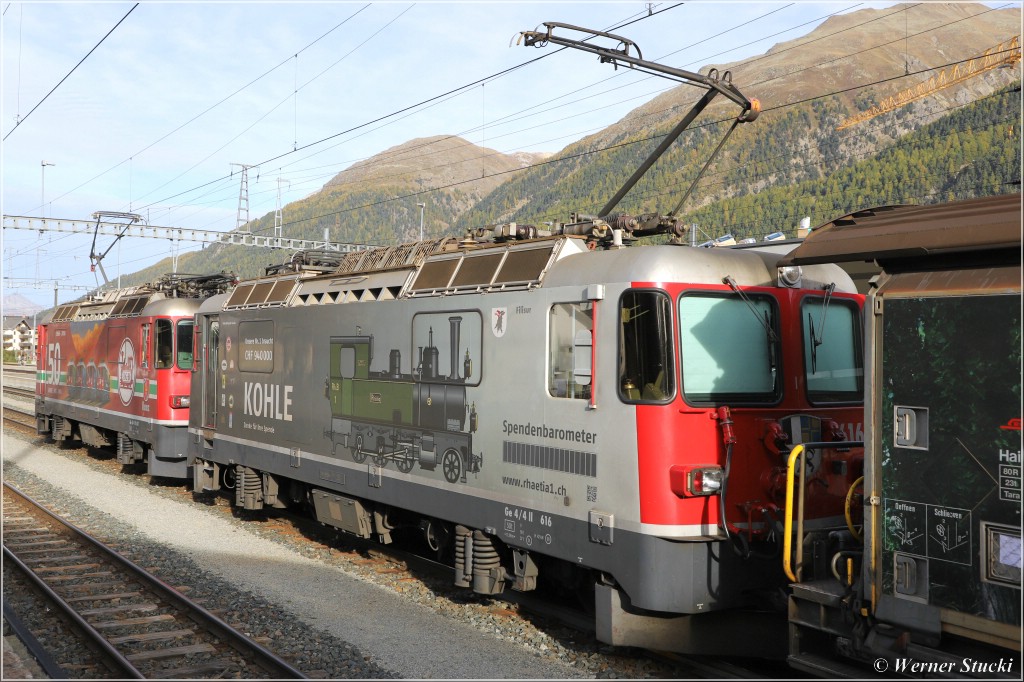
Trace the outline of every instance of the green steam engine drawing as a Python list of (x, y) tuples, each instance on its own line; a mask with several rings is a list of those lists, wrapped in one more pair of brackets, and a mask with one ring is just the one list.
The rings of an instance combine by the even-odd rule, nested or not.
[(476, 408), (467, 404), (467, 385), (472, 375), (472, 361), (468, 345), (460, 362), (459, 355), (463, 316), (450, 314), (447, 318), (449, 329), (449, 375), (441, 375), (440, 353), (434, 342), (434, 326), (428, 327), (426, 347), (419, 347), (418, 363), (411, 373), (402, 373), (400, 349), (390, 348), (387, 368), (373, 371), (374, 339), (373, 335), (333, 336), (330, 340), (330, 374), (326, 389), (332, 412), (331, 430), (326, 433), (332, 443), (332, 454), (338, 455), (338, 445), (347, 448), (353, 461), (363, 463), (369, 456), (375, 465), (383, 468), (393, 461), (400, 472), (409, 473), (417, 462), (422, 470), (433, 471), (439, 466), (448, 483), (465, 482), (467, 473), (479, 473), (483, 456), (473, 453), (472, 438), (477, 428)]

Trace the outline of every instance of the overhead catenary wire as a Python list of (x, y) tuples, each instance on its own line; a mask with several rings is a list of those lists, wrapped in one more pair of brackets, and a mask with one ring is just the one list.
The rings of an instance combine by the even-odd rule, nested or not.
[[(314, 41), (308, 45), (304, 48), (302, 49), (306, 49), (313, 44), (324, 37), (324, 36), (319, 37), (321, 38), (317, 38), (317, 41)], [(678, 5), (671, 7), (668, 9), (672, 9), (677, 6)], [(663, 11), (668, 11), (666, 10), (659, 10), (659, 13)], [(177, 194), (179, 195), (174, 195), (177, 196), (181, 196), (182, 193)], [(288, 60), (285, 60), (286, 61), (281, 63), (283, 64), (284, 63)], [(634, 21), (639, 21), (639, 19), (638, 19)], [(348, 131), (343, 131), (343, 133)], [(856, 5), (852, 6), (855, 7), (856, 7)], [(631, 23), (635, 23), (633, 22), (628, 22)], [(323, 35), (327, 35), (326, 33)], [(62, 197), (58, 197), (58, 199), (60, 198)], [(337, 27), (338, 26), (334, 27), (337, 28)], [(845, 8), (848, 9), (850, 8)], [(772, 34), (775, 35), (777, 34)], [(61, 195), (64, 196), (66, 195)], [(147, 195), (142, 195), (145, 196)], [(159, 203), (161, 202), (156, 202)], [(334, 30), (333, 28), (332, 30)], [(316, 144), (315, 142), (314, 144)], [(74, 191), (73, 189), (72, 191)], [(201, 185), (200, 186), (201, 188)]]
[(3, 138), (4, 141), (27, 120), (30, 115), (50, 97), (78, 68), (124, 21), (141, 3), (136, 2), (132, 7), (76, 65), (23, 117), (18, 120), (15, 125)]
[[(175, 197), (179, 197), (186, 193), (179, 193), (180, 194), (173, 196)], [(318, 40), (324, 37), (322, 36), (321, 38), (317, 38), (317, 40)], [(665, 10), (658, 10), (661, 11), (667, 11)], [(834, 35), (836, 34), (832, 34), (830, 35)], [(310, 45), (312, 44), (314, 43), (310, 43)], [(312, 41), (315, 42), (317, 41)], [(802, 43), (805, 44), (807, 43)], [(202, 186), (204, 185), (199, 185)], [(638, 18), (637, 20), (639, 20)], [(327, 35), (326, 33), (325, 35)], [(773, 35), (775, 35), (774, 33)], [(670, 8), (671, 10), (671, 7)]]
[[(751, 84), (751, 86), (755, 86), (762, 85), (769, 82), (789, 77), (811, 69), (816, 69), (828, 64), (875, 49), (898, 42), (903, 41), (900, 39), (876, 45), (854, 52), (839, 56), (806, 68), (793, 71), (778, 75), (772, 78), (763, 81), (759, 81)], [(958, 19), (950, 23), (931, 28), (913, 35), (922, 35), (922, 34), (938, 30), (974, 17), (992, 10), (987, 10), (971, 16)], [(659, 110), (661, 111), (639, 115), (650, 118), (665, 114), (668, 110)], [(394, 154), (401, 154), (404, 159), (414, 159), (418, 157), (408, 157), (407, 154), (408, 148), (402, 148), (404, 149)], [(866, 22), (849, 27), (842, 31), (849, 31), (860, 27), (877, 19), (870, 19), (870, 22)], [(377, 155), (375, 159), (386, 161), (389, 155)], [(384, 176), (385, 179), (397, 177), (398, 173), (394, 175)], [(643, 95), (639, 95), (635, 98), (645, 97), (650, 95), (650, 92)], [(605, 91), (592, 96), (599, 96), (605, 94), (609, 91)], [(576, 134), (586, 134), (594, 131), (583, 131)], [(434, 142), (428, 142), (420, 146), (428, 146)], [(837, 35), (836, 33), (828, 34), (829, 38)], [(801, 46), (806, 46), (810, 42), (801, 43)], [(558, 99), (556, 98), (552, 100), (548, 100), (547, 104)], [(700, 128), (702, 126), (695, 126), (694, 129)], [(897, 11), (904, 11), (908, 8), (905, 8)], [(605, 81), (615, 77), (613, 76), (605, 80)], [(466, 132), (460, 133), (458, 135), (466, 134)], [(607, 106), (611, 106), (615, 104), (607, 104)], [(885, 16), (890, 16), (893, 14), (888, 14)], [(434, 166), (433, 168), (438, 168), (438, 166)], [(494, 121), (491, 125), (495, 125)], [(428, 155), (435, 153), (427, 153)], [(476, 129), (471, 129), (469, 132)], [(344, 184), (343, 182), (338, 184)], [(759, 59), (763, 57), (758, 57)], [(573, 92), (578, 92), (578, 90)], [(335, 173), (330, 174), (334, 175)]]
[[(681, 3), (680, 3), (655, 11), (640, 15), (638, 19), (636, 14), (634, 15), (619, 25), (629, 25), (675, 8), (681, 6)], [(190, 190), (186, 190), (171, 197), (166, 197), (163, 202), (180, 197), (192, 191), (206, 187), (214, 186), (224, 178), (219, 178), (200, 185)], [(143, 211), (156, 206), (158, 204), (150, 204), (139, 208), (135, 210)], [(546, 58), (551, 55), (545, 55), (529, 61), (534, 62)], [(502, 74), (492, 74), (491, 78), (499, 76)], [(84, 185), (80, 185), (80, 186), (70, 191), (75, 191)], [(468, 84), (467, 88), (472, 87), (473, 84)], [(149, 148), (147, 147), (140, 151), (144, 151)], [(286, 59), (283, 63), (287, 63)], [(127, 161), (121, 162), (122, 163), (128, 162)], [(86, 182), (86, 184), (92, 180)], [(66, 192), (65, 195), (60, 196), (66, 196)]]
[[(941, 68), (945, 68), (960, 63), (969, 62), (971, 58), (954, 61), (938, 67), (926, 68), (907, 74), (902, 74), (817, 95), (784, 104), (763, 108), (761, 115), (771, 112), (793, 107), (813, 101), (887, 83)], [(665, 135), (653, 135), (646, 137), (613, 144), (539, 162), (528, 167), (496, 172), (486, 177), (493, 177), (523, 172), (540, 167), (582, 158), (590, 155), (662, 139)], [(430, 188), (407, 193), (402, 195), (326, 213), (283, 224), (282, 227), (304, 223), (326, 217), (343, 214), (389, 202), (406, 200), (439, 190), (451, 188), (472, 182), (477, 182), (479, 177), (471, 180), (454, 182)], [(695, 130), (720, 124), (733, 119), (729, 118), (708, 122), (693, 127), (689, 130)]]
[[(270, 70), (233, 93), (216, 104), (210, 107), (166, 135), (135, 153), (133, 156), (136, 156), (142, 152), (147, 150), (151, 147), (175, 132), (198, 118), (213, 108), (217, 106), (247, 87), (262, 78), (289, 61), (294, 57), (290, 57), (283, 61), (277, 66)], [(295, 148), (292, 153), (303, 150), (322, 143), (323, 142), (354, 131), (358, 129), (374, 123), (388, 118), (423, 105), (425, 102), (429, 102), (432, 100), (425, 100), (425, 101), (407, 108), (400, 110), (361, 125), (355, 128), (343, 131), (334, 135), (322, 139), (312, 143)], [(479, 83), (502, 76), (509, 72), (530, 64), (544, 58), (551, 56), (557, 52), (555, 51), (538, 58), (530, 60), (516, 67), (488, 76), (487, 78), (478, 80), (456, 89), (430, 99), (436, 99), (450, 94), (457, 93), (472, 87)], [(658, 9), (657, 11), (648, 13), (633, 19), (629, 21), (625, 21), (614, 26), (611, 30), (617, 30), (624, 26), (627, 26), (637, 22), (679, 7), (682, 3), (676, 4), (663, 9)], [(79, 189), (90, 182), (115, 169), (127, 161), (122, 161), (122, 162), (107, 170), (66, 193), (57, 197), (55, 201)], [(298, 52), (300, 53), (310, 47), (332, 31), (342, 24), (339, 24), (309, 44)], [(187, 194), (188, 190), (186, 190), (169, 197), (165, 197), (164, 199), (158, 200), (154, 203), (162, 203), (170, 199), (176, 198)], [(198, 162), (189, 169), (171, 180), (161, 185), (161, 187), (165, 186), (174, 180), (178, 179), (183, 175), (198, 166), (202, 161)], [(266, 160), (260, 164), (272, 162), (288, 155), (287, 153)], [(151, 194), (156, 190), (151, 190), (138, 199), (142, 199)], [(235, 140), (239, 137), (237, 136), (223, 146), (229, 145), (231, 141)], [(762, 17), (772, 13), (778, 10), (774, 10), (762, 16)], [(251, 128), (251, 126), (238, 135), (239, 136)], [(208, 159), (213, 155), (209, 155), (204, 160)], [(313, 80), (313, 79), (302, 86), (304, 86)], [(351, 16), (345, 20), (346, 21), (351, 18)], [(251, 124), (255, 125), (258, 121)], [(200, 185), (198, 187), (200, 188), (204, 185)], [(743, 22), (746, 24), (751, 22)], [(269, 115), (270, 111), (266, 113)]]
[[(483, 79), (479, 79), (465, 85), (406, 108), (397, 111), (332, 135), (293, 150), (262, 161), (261, 165), (270, 163), (286, 157), (296, 152), (304, 150), (355, 131), (404, 113), (415, 110), (427, 103), (461, 93), (477, 85), (492, 79), (503, 76), (522, 67), (527, 66), (543, 58), (553, 56), (565, 48), (559, 48), (546, 54), (539, 58), (533, 59), (516, 66), (497, 73)], [(859, 6), (859, 4), (855, 4), (811, 21), (812, 22), (804, 22), (794, 27), (770, 35), (765, 38), (761, 38), (716, 54), (722, 54), (785, 33), (800, 27), (840, 13)], [(828, 35), (831, 37), (837, 34), (854, 29), (863, 25), (892, 15), (900, 11), (905, 11), (906, 8), (904, 8), (883, 16), (871, 19)], [(634, 23), (654, 15), (648, 15), (627, 23), (620, 24), (612, 27), (608, 30), (620, 30), (622, 26)], [(656, 14), (678, 7), (680, 5), (674, 5), (664, 10), (659, 10)], [(769, 12), (757, 18), (761, 19), (774, 12)], [(810, 41), (800, 44), (803, 46), (815, 41)], [(612, 76), (598, 82), (603, 82), (616, 76)], [(761, 58), (755, 58), (747, 62), (754, 61)], [(671, 54), (679, 53), (678, 50)], [(744, 25), (750, 23), (748, 20)], [(496, 123), (492, 121), (492, 126)], [(695, 46), (700, 43), (694, 43)]]
[[(284, 60), (194, 116), (154, 141), (132, 154), (129, 158), (140, 155), (202, 117), (214, 109), (223, 104), (291, 61), (292, 57), (290, 56)], [(61, 199), (102, 177), (128, 162), (128, 157), (113, 166), (103, 171), (57, 197), (53, 201)], [(371, 5), (367, 4), (306, 45), (294, 54), (300, 54), (339, 28)], [(196, 188), (201, 188), (210, 183), (203, 183)], [(223, 178), (219, 178), (210, 182), (215, 182)]]
[[(290, 151), (282, 153), (264, 160), (255, 165), (268, 165), (273, 162), (321, 144), (405, 113), (417, 110), (433, 102), (442, 100), (447, 97), (473, 89), (480, 84), (503, 76), (556, 54), (557, 50), (489, 75), (445, 92), (352, 127), (298, 147)], [(681, 6), (677, 4), (629, 22), (630, 24)], [(186, 194), (190, 190), (185, 190), (168, 198), (174, 198)], [(157, 200), (158, 204), (168, 199)]]
[[(784, 170), (785, 163), (779, 163), (777, 167), (772, 167), (768, 164), (792, 158), (787, 154), (777, 154), (777, 155), (765, 157), (753, 162), (747, 162), (741, 169), (731, 168), (713, 171), (706, 174), (706, 178), (720, 176), (740, 170), (746, 175), (757, 177), (768, 174), (776, 170)], [(901, 138), (881, 149), (876, 146), (854, 153), (846, 154), (837, 160), (856, 159), (863, 159), (876, 154), (913, 146), (914, 142)], [(943, 113), (967, 107), (993, 98), (1010, 96), (1014, 90), (1002, 90), (966, 103), (959, 103), (945, 108), (939, 111), (929, 111), (914, 118), (919, 120), (936, 117)], [(686, 180), (675, 183), (660, 191), (642, 193), (640, 197), (647, 198), (670, 195), (676, 192), (674, 188), (685, 184)], [(877, 120), (870, 124), (880, 130), (890, 126), (889, 121)], [(820, 144), (810, 146), (806, 149), (820, 151), (831, 144), (826, 141)], [(810, 163), (811, 166), (821, 166), (830, 159), (824, 157), (819, 161)], [(995, 124), (1004, 123), (1012, 119), (1001, 119), (991, 122)], [(929, 139), (952, 136), (956, 132), (941, 136), (930, 136)], [(724, 180), (720, 183), (711, 183), (711, 185), (724, 186), (729, 180)], [(841, 139), (847, 139), (854, 137), (855, 133), (849, 133)], [(869, 129), (863, 132), (873, 133), (881, 131)], [(855, 137), (864, 138), (864, 134), (858, 133)], [(764, 170), (760, 166), (770, 166)]]
[[(868, 84), (867, 86), (857, 86), (860, 87), (866, 87), (872, 84)], [(602, 151), (600, 150), (593, 150), (596, 152)], [(200, 185), (200, 187), (206, 186), (204, 185)], [(179, 195), (174, 195), (177, 196), (181, 196)], [(806, 101), (808, 100), (804, 100), (802, 101)], [(326, 215), (330, 215), (332, 214), (328, 214)], [(494, 122), (490, 123), (493, 124), (493, 123)], [(210, 183), (205, 183), (208, 184)]]

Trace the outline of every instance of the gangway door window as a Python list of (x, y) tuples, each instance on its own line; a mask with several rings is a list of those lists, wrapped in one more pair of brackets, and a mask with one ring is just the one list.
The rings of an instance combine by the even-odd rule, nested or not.
[(863, 399), (863, 375), (862, 354), (860, 341), (859, 309), (854, 302), (810, 296), (804, 299), (801, 305), (801, 316), (803, 327), (804, 362), (808, 397), (813, 403), (836, 402), (855, 402)]

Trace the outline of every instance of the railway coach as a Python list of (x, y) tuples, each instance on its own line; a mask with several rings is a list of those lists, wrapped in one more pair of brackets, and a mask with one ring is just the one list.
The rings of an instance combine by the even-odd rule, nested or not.
[(820, 575), (795, 582), (790, 600), (790, 662), (800, 669), (827, 676), (862, 676), (868, 670), (892, 674), (1021, 679), (1021, 194), (1011, 194), (926, 206), (891, 206), (856, 212), (815, 230), (785, 261), (791, 266), (827, 262), (876, 262), (883, 272), (872, 280), (866, 303), (867, 372), (863, 541), (836, 556), (833, 577)]
[(209, 295), (228, 289), (235, 277), (223, 273), (215, 276), (169, 274), (150, 284), (108, 291), (84, 300), (59, 306), (40, 323), (35, 408), (38, 433), (52, 436), (58, 443), (73, 441), (92, 446), (116, 448), (118, 461), (125, 465), (144, 463), (150, 476), (187, 478), (186, 432), (190, 400), (190, 375), (193, 359), (193, 316), (200, 302)]
[[(421, 242), (351, 254), (327, 266), (313, 253), (205, 301), (199, 308), (189, 445), (195, 491), (233, 489), (235, 504), (248, 510), (303, 505), (321, 522), (351, 534), (388, 543), (399, 530), (418, 533), (431, 548), (453, 560), (455, 583), (483, 594), (548, 587), (580, 593), (595, 610), (599, 638), (609, 643), (705, 653), (735, 653), (735, 637), (750, 633), (748, 653), (780, 654), (785, 648), (785, 620), (779, 599), (786, 454), (798, 442), (824, 443), (806, 469), (806, 532), (833, 553), (848, 534), (843, 503), (862, 469), (861, 452), (847, 443), (862, 431), (861, 297), (844, 271), (829, 264), (779, 270), (774, 264), (794, 242), (708, 250), (676, 245), (626, 247), (601, 220), (546, 236), (534, 227), (505, 225), (488, 238)], [(769, 620), (778, 636), (765, 636)]]

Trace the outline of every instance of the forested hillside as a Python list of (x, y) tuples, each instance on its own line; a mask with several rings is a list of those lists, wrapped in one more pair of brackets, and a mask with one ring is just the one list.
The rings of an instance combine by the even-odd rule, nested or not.
[[(1020, 67), (993, 69), (866, 122), (838, 131), (842, 121), (903, 87), (926, 80), (934, 71), (925, 65), (956, 64), (1019, 32), (1020, 8), (997, 10), (976, 4), (914, 4), (907, 29), (901, 5), (883, 10), (863, 10), (833, 17), (802, 38), (778, 44), (759, 57), (721, 67), (733, 70), (733, 81), (747, 96), (760, 98), (765, 109), (759, 119), (737, 129), (677, 215), (697, 226), (700, 240), (730, 231), (738, 238), (784, 230), (791, 233), (804, 215), (816, 225), (863, 207), (896, 203), (921, 203), (1018, 191), (1020, 175)], [(637, 108), (619, 122), (552, 155), (503, 154), (446, 134), (402, 143), (339, 174), (313, 195), (284, 207), (284, 236), (351, 243), (390, 244), (417, 239), (420, 221), (419, 202), (425, 203), (424, 228), (426, 236), (461, 235), (469, 228), (511, 221), (536, 224), (567, 220), (572, 212), (597, 213), (686, 111), (701, 90), (681, 84)], [(666, 213), (673, 210), (739, 110), (725, 101), (708, 108), (625, 197), (612, 213)], [(184, 272), (231, 271), (247, 278), (290, 256), (285, 251), (217, 246), (181, 257), (178, 270)], [(917, 30), (925, 38), (909, 43), (891, 40), (891, 15), (899, 19), (898, 35)], [(274, 234), (273, 212), (249, 224), (255, 234)], [(167, 260), (128, 279), (143, 282), (171, 269)], [(878, 87), (847, 87), (848, 83), (874, 84)]]
[[(903, 203), (924, 204), (1020, 191), (1021, 168), (1020, 145), (1021, 100), (1019, 83), (949, 114), (907, 135), (877, 154), (869, 155), (845, 167), (817, 169), (816, 178), (773, 186), (758, 193), (728, 198), (685, 214), (685, 222), (698, 223), (706, 234), (716, 235), (731, 232), (736, 238), (762, 236), (780, 229), (795, 237), (795, 228), (803, 216), (810, 216), (812, 227), (861, 208)], [(766, 155), (763, 160), (751, 162), (759, 174), (770, 173), (786, 160), (783, 155)], [(915, 116), (912, 107), (895, 114), (905, 119)]]
[[(913, 6), (913, 12), (902, 12), (905, 4), (883, 10), (864, 10), (833, 17), (802, 38), (778, 44), (759, 57), (719, 67), (732, 71), (732, 81), (746, 96), (760, 98), (764, 111), (754, 123), (740, 125), (678, 214), (686, 220), (712, 220), (708, 233), (738, 222), (732, 212), (738, 198), (778, 187), (799, 188), (883, 151), (912, 132), (970, 102), (985, 97), (1019, 79), (1019, 67), (994, 69), (932, 93), (908, 106), (844, 130), (837, 130), (846, 119), (904, 88), (923, 83), (936, 74), (926, 64), (957, 65), (1019, 32), (1020, 10), (987, 11), (977, 5), (931, 4)], [(456, 222), (460, 231), (482, 224), (513, 220), (522, 223), (567, 220), (571, 212), (597, 213), (703, 91), (684, 84), (637, 108), (618, 124), (568, 147), (542, 166), (515, 176)], [(624, 198), (614, 213), (671, 212), (739, 110), (724, 102), (705, 111)], [(840, 207), (840, 214), (861, 208), (858, 202), (885, 201), (885, 197), (833, 187), (837, 201), (821, 207), (823, 212)], [(895, 16), (910, 23), (906, 31), (928, 37), (928, 41), (914, 41), (905, 53), (903, 41), (885, 40), (894, 33), (904, 35), (904, 26), (886, 26)], [(769, 216), (746, 215), (751, 233)], [(917, 180), (943, 186), (943, 179)], [(878, 87), (848, 87), (874, 81)]]

